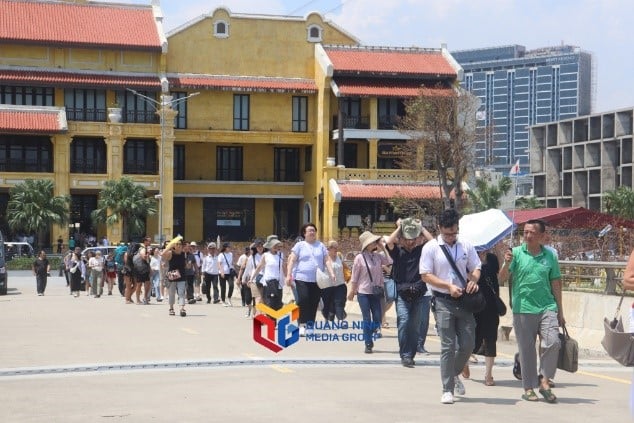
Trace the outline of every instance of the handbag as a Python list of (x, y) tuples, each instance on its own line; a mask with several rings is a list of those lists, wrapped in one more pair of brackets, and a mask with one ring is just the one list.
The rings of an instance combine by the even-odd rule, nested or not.
[(328, 274), (323, 271), (318, 267), (317, 266), (316, 275), (316, 281), (319, 288), (324, 289), (328, 288), (333, 286), (333, 282)]
[(489, 281), (488, 277), (486, 280), (487, 287), (488, 286), (492, 293), (495, 300), (495, 305), (497, 312), (499, 316), (504, 316), (507, 312), (507, 308), (503, 300), (496, 293)]
[(76, 273), (76, 272), (78, 269), (79, 264), (76, 264), (75, 266), (70, 269), (71, 274), (72, 273)]
[(634, 366), (634, 334), (625, 332), (622, 320), (619, 314), (624, 297), (622, 294), (615, 316), (611, 321), (604, 317), (604, 336), (601, 343), (608, 355), (624, 366)]
[[(486, 299), (479, 288), (477, 291), (472, 293), (465, 292), (457, 299), (463, 309), (474, 314), (482, 311), (486, 306)], [(445, 245), (441, 245), (440, 247), (461, 283), (466, 287), (466, 283), (461, 273), (460, 273), (454, 260), (449, 253)]]
[(175, 270), (168, 271), (166, 274), (168, 280), (172, 281), (179, 280), (181, 279), (181, 275), (179, 270), (177, 269), (173, 269)]
[(578, 352), (579, 350), (577, 341), (571, 338), (568, 333), (567, 329), (564, 324), (563, 329), (563, 333), (559, 334), (561, 345), (557, 364), (557, 368), (572, 373), (576, 372), (578, 368)]
[(396, 284), (394, 280), (391, 278), (385, 278), (384, 280), (385, 294), (385, 299), (387, 303), (389, 303), (395, 301), (397, 296)]

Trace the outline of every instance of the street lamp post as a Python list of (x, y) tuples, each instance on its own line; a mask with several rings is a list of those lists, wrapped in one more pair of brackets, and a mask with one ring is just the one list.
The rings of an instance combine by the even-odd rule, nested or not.
[(162, 243), (164, 239), (163, 228), (163, 203), (164, 181), (164, 146), (166, 134), (166, 129), (165, 108), (173, 106), (201, 93), (195, 92), (183, 97), (173, 100), (171, 95), (161, 94), (161, 102), (128, 88), (127, 90), (136, 96), (141, 98), (148, 102), (160, 116), (161, 134), (160, 138), (159, 169), (159, 193), (155, 195), (155, 199), (159, 202), (159, 238), (158, 242)]

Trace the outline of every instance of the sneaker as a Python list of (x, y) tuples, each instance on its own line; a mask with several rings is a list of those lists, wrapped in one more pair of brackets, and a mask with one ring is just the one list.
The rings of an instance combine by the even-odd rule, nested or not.
[(452, 393), (450, 392), (444, 392), (441, 397), (441, 403), (446, 404), (453, 404), (454, 402), (454, 398)]
[(227, 300), (226, 304), (227, 304), (228, 307), (232, 307), (232, 305), (231, 300)]
[(415, 367), (414, 362), (414, 360), (408, 357), (405, 357), (401, 358), (401, 364), (405, 367), (409, 368), (413, 368)]
[(372, 348), (371, 346), (365, 346), (365, 350), (363, 351), (367, 354), (369, 354), (373, 353)]
[(219, 299), (215, 299), (214, 301), (213, 299), (213, 304), (217, 304), (221, 302)]
[(245, 318), (250, 318), (250, 311), (247, 311), (245, 314)]
[(301, 336), (305, 336), (306, 332), (306, 328), (304, 326), (300, 326), (299, 331), (299, 335)]
[(43, 296), (43, 294), (41, 293), (37, 293), (38, 296)]
[(225, 301), (223, 304), (224, 307), (229, 307), (230, 305), (228, 301)]
[(315, 331), (314, 330), (313, 328), (307, 328), (305, 332), (306, 336), (313, 336)]
[(188, 304), (196, 304), (196, 299), (190, 299), (189, 301), (188, 299)]
[(196, 301), (202, 301), (202, 297), (201, 296), (197, 296), (196, 299)]
[(455, 390), (456, 394), (459, 395), (465, 395), (466, 391), (466, 390), (459, 376), (455, 376), (454, 378)]

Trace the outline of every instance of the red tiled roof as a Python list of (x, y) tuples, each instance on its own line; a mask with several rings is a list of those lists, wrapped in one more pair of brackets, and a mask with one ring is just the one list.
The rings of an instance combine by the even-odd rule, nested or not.
[(161, 42), (151, 6), (82, 4), (59, 2), (0, 0), (0, 40), (7, 42), (81, 46), (86, 47), (105, 47), (150, 50), (161, 51)]
[(62, 108), (46, 107), (41, 107), (31, 108), (28, 106), (2, 106), (0, 109), (0, 131), (10, 133), (46, 134), (63, 132), (67, 130), (65, 116)]
[(413, 49), (409, 50), (372, 49), (364, 48), (359, 49), (351, 48), (324, 48), (333, 65), (335, 75), (343, 73), (360, 73), (392, 75), (422, 75), (438, 77), (457, 77), (456, 71), (439, 51), (430, 51)]
[(161, 86), (159, 76), (137, 76), (114, 74), (99, 74), (77, 73), (46, 71), (0, 69), (0, 84), (22, 84), (27, 83), (33, 86), (48, 86), (53, 85), (63, 87), (93, 87), (113, 88), (154, 89), (160, 90)]
[(169, 75), (168, 78), (171, 87), (176, 88), (203, 89), (213, 89), (233, 91), (264, 92), (291, 92), (314, 93), (318, 90), (315, 81), (309, 79), (269, 77), (243, 76), (207, 75)]
[(347, 200), (385, 200), (400, 197), (415, 199), (441, 199), (439, 186), (421, 185), (395, 185), (361, 184), (352, 184), (338, 183), (342, 199)]
[[(338, 88), (341, 96), (357, 96), (362, 97), (366, 96), (389, 97), (416, 97), (421, 93), (421, 81), (390, 79), (383, 80), (379, 79), (368, 80), (364, 78), (360, 79), (350, 78), (339, 78), (335, 77), (334, 81)], [(453, 94), (453, 90), (449, 87), (439, 87), (433, 86), (422, 88), (423, 95), (431, 97), (434, 96), (449, 96)]]
[(541, 208), (537, 209), (508, 211), (506, 213), (516, 224), (521, 225), (532, 219), (542, 219), (547, 225), (559, 228), (574, 228), (599, 229), (608, 224), (630, 228), (634, 228), (634, 221), (621, 219), (611, 215), (588, 209), (581, 207), (565, 207), (561, 208)]

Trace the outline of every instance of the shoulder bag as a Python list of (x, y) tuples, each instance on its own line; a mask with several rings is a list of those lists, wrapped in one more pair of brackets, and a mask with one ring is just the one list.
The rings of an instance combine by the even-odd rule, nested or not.
[(609, 356), (624, 366), (634, 366), (634, 334), (625, 332), (622, 320), (620, 316), (620, 310), (624, 297), (624, 292), (616, 309), (615, 317), (610, 321), (604, 317), (604, 336), (601, 343)]
[(381, 285), (375, 285), (372, 277), (370, 269), (364, 254), (362, 252), (361, 254), (363, 259), (365, 263), (368, 274), (372, 287), (372, 293), (375, 295), (381, 296), (385, 296), (385, 291), (383, 286)]
[(230, 278), (235, 279), (237, 275), (235, 270), (231, 264), (228, 261), (225, 253), (223, 253), (223, 257), (229, 268), (229, 275), (225, 275)]
[(495, 300), (495, 305), (497, 312), (499, 316), (504, 316), (507, 312), (507, 308), (504, 302), (503, 301), (495, 291), (490, 283), (488, 277), (485, 281), (486, 284), (491, 291)]
[(449, 263), (452, 267), (457, 277), (465, 287), (465, 290), (462, 295), (458, 299), (462, 308), (467, 311), (473, 313), (480, 313), (486, 306), (486, 301), (484, 296), (479, 289), (473, 293), (466, 293), (466, 283), (461, 273), (460, 273), (454, 260), (451, 256), (445, 245), (443, 243), (440, 247)]

